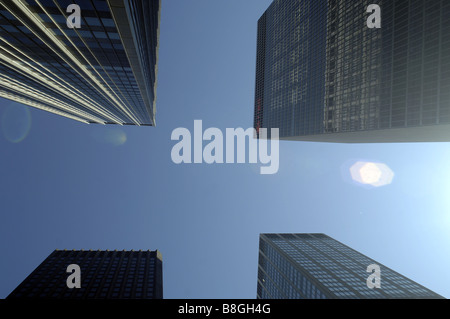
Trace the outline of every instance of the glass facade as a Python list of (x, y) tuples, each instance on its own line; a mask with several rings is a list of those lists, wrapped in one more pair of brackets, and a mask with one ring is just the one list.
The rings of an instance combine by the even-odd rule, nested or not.
[(381, 9), (381, 28), (369, 28), (366, 23), (370, 15), (367, 11), (368, 2), (360, 0), (274, 0), (258, 22), (257, 58), (254, 126), (257, 131), (261, 128), (280, 128), (280, 139), (334, 142), (405, 142), (450, 141), (450, 3), (445, 0), (428, 1), (424, 0), (374, 0), (369, 3), (379, 5)]
[[(439, 299), (443, 297), (358, 252), (323, 234), (261, 234), (260, 239), (257, 288), (257, 299), (387, 299), (404, 298), (413, 299), (434, 298)], [(367, 271), (368, 266), (375, 264), (381, 267), (381, 289), (370, 289), (367, 285), (367, 280), (370, 275)]]
[[(163, 299), (162, 275), (162, 257), (159, 251), (86, 251), (56, 250), (6, 298), (37, 298), (92, 299)], [(73, 263), (81, 267), (81, 288), (68, 288), (66, 282), (71, 273), (66, 273), (67, 267)]]
[(255, 115), (255, 127), (258, 133), (260, 127), (275, 128), (280, 128), (280, 137), (287, 136), (309, 134), (317, 134), (321, 132), (323, 119), (323, 111), (314, 105), (323, 105), (325, 85), (326, 45), (326, 30), (327, 6), (322, 5), (322, 1), (279, 1), (275, 0), (261, 18), (258, 24), (258, 42), (257, 75)]
[[(378, 129), (378, 115), (380, 104), (380, 97), (379, 78), (381, 74), (381, 33), (379, 29), (371, 29), (353, 21), (364, 21), (368, 18), (366, 1), (328, 1), (329, 13), (327, 19), (327, 55), (325, 81), (324, 119), (322, 133), (349, 132)], [(371, 4), (378, 4), (382, 1), (371, 1)]]
[(399, 0), (395, 1), (384, 1), (384, 18), (382, 42), (382, 66), (380, 124), (381, 128), (389, 128), (446, 124), (450, 123), (450, 2), (445, 0), (437, 1), (407, 0)]
[[(160, 0), (145, 1), (131, 0), (114, 1), (104, 0), (60, 0), (56, 1), (42, 0), (0, 2), (0, 96), (25, 104), (86, 123), (144, 125), (155, 125), (155, 114), (157, 61), (159, 30)], [(69, 28), (66, 23), (70, 14), (65, 11), (70, 4), (78, 4), (81, 10), (80, 28)]]

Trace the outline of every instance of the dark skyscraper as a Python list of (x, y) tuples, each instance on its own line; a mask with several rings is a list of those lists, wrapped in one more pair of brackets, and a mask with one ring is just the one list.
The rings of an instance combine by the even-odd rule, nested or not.
[[(31, 0), (0, 1), (0, 96), (20, 103), (86, 123), (150, 126), (155, 126), (157, 72), (161, 0), (83, 0), (75, 1), (63, 0), (53, 1)], [(76, 24), (76, 13), (80, 14), (79, 25)], [(80, 11), (70, 6), (75, 4), (79, 6)]]
[[(423, 0), (275, 0), (258, 21), (257, 54), (254, 128), (280, 128), (280, 139), (289, 140), (354, 143), (450, 141), (450, 2), (446, 0), (427, 1)], [(367, 11), (370, 4), (379, 4), (381, 28), (369, 28), (368, 20), (375, 11)]]
[[(158, 251), (128, 251), (56, 250), (27, 277), (7, 298), (35, 298), (80, 299), (163, 299), (162, 254)], [(80, 280), (81, 288), (69, 288), (66, 281), (72, 272), (67, 272), (67, 267), (74, 264), (80, 267)]]
[[(387, 299), (439, 299), (443, 297), (339, 242), (323, 234), (260, 234), (257, 291), (257, 299)], [(367, 270), (370, 265), (378, 265), (380, 269), (379, 277), (380, 288), (369, 288), (368, 280), (371, 275)]]

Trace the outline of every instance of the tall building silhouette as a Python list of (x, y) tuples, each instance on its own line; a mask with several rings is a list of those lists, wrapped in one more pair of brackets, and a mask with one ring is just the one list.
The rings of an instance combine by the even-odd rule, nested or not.
[[(274, 0), (258, 22), (254, 126), (257, 131), (261, 128), (280, 128), (280, 139), (306, 141), (354, 143), (403, 142), (431, 142), (450, 141), (450, 2), (443, 0), (430, 1), (422, 0), (376, 0), (372, 1), (352, 0)], [(381, 28), (370, 28), (367, 22), (375, 11), (368, 11), (369, 4), (377, 4), (381, 9)]]
[(50, 1), (34, 0), (0, 1), (0, 96), (30, 106), (82, 122), (87, 123), (151, 126), (155, 126), (157, 73), (161, 0), (109, 0), (75, 1), (80, 9), (79, 25), (76, 24), (77, 9), (68, 7), (75, 2), (64, 0)]
[[(257, 288), (257, 299), (264, 299), (401, 299), (442, 299), (443, 297), (339, 242), (324, 234), (260, 234)], [(366, 271), (370, 265), (376, 265), (380, 267), (379, 279), (380, 288), (369, 288), (368, 281), (372, 282), (371, 273)]]
[[(54, 250), (6, 299), (21, 298), (84, 299), (163, 299), (162, 254), (158, 251), (121, 251), (69, 250)], [(72, 272), (67, 272), (67, 267), (74, 264), (79, 266), (81, 271), (80, 282), (82, 288), (69, 288), (66, 281)]]

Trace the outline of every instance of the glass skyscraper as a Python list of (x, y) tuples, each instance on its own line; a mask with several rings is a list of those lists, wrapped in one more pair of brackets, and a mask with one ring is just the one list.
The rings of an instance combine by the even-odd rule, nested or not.
[[(131, 251), (69, 250), (55, 250), (9, 295), (6, 299), (21, 298), (82, 299), (163, 299), (162, 254), (158, 251)], [(81, 288), (68, 288), (66, 281), (71, 274), (67, 272), (67, 267), (72, 264), (79, 265), (81, 272), (80, 280)]]
[[(441, 299), (443, 297), (339, 242), (324, 234), (260, 234), (257, 288), (257, 299)], [(380, 288), (369, 288), (367, 283), (371, 273), (366, 270), (372, 265), (378, 265), (380, 269)]]
[[(274, 0), (258, 22), (254, 125), (257, 131), (261, 128), (279, 128), (280, 139), (325, 142), (361, 143), (396, 142), (431, 142), (450, 141), (450, 2), (446, 0), (427, 1), (423, 0)], [(375, 12), (367, 10), (370, 4), (377, 4), (381, 10), (381, 28), (371, 28), (368, 24), (369, 17)]]
[[(0, 96), (17, 102), (82, 122), (87, 123), (151, 126), (155, 126), (157, 73), (161, 0), (21, 0), (17, 1), (0, 1)], [(80, 24), (76, 25), (77, 9), (69, 6), (75, 4), (79, 6)]]

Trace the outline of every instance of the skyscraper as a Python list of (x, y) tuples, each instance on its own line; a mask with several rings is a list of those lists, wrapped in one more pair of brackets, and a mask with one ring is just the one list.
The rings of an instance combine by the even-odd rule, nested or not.
[[(439, 299), (443, 297), (339, 242), (323, 234), (260, 234), (257, 288), (257, 299), (264, 299), (387, 299)], [(368, 281), (373, 282), (369, 277), (373, 275), (368, 269), (371, 265), (376, 265), (380, 268), (379, 277), (379, 288), (369, 288)]]
[[(323, 142), (362, 143), (395, 142), (429, 142), (450, 141), (450, 2), (443, 0), (430, 1), (422, 0), (376, 0), (372, 1), (354, 0), (274, 0), (258, 22), (254, 126), (257, 131), (261, 128), (280, 128), (280, 139)], [(380, 7), (380, 28), (371, 26), (376, 9), (368, 8), (372, 3)]]
[[(119, 251), (67, 250), (55, 250), (9, 295), (6, 299), (20, 298), (92, 299), (163, 299), (162, 254), (158, 251)], [(73, 270), (67, 271), (68, 265), (78, 265), (80, 269), (80, 288), (68, 288), (67, 281)]]
[(78, 1), (64, 0), (51, 1), (37, 0), (22, 0), (18, 1), (0, 1), (0, 96), (27, 105), (86, 123), (150, 126), (155, 126), (157, 73), (161, 0), (82, 0)]

